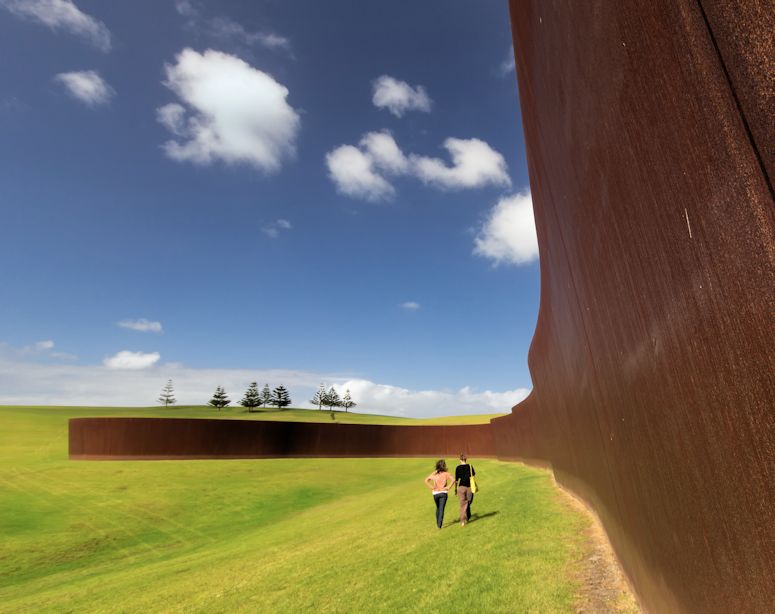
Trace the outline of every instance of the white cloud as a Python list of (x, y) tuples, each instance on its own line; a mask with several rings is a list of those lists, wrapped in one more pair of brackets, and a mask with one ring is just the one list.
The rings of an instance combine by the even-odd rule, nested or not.
[(375, 165), (386, 172), (393, 174), (402, 174), (409, 171), (409, 161), (398, 146), (391, 134), (385, 130), (381, 132), (370, 132), (363, 136), (360, 142), (361, 147)]
[(5, 356), (17, 360), (39, 359), (46, 360), (50, 359), (61, 360), (75, 360), (77, 357), (71, 354), (54, 350), (55, 344), (53, 340), (42, 340), (31, 344), (20, 347), (14, 347), (0, 341), (0, 357)]
[(369, 201), (376, 201), (389, 199), (395, 194), (395, 190), (391, 184), (375, 170), (374, 160), (366, 153), (351, 145), (344, 145), (336, 148), (326, 155), (326, 162), (329, 172), (329, 176), (339, 192), (348, 196), (362, 198)]
[(185, 137), (187, 129), (186, 124), (186, 110), (182, 105), (175, 103), (170, 103), (157, 109), (157, 120), (171, 132), (177, 136)]
[(419, 85), (414, 88), (404, 81), (400, 81), (384, 74), (373, 82), (373, 103), (376, 107), (388, 109), (390, 113), (400, 118), (405, 112), (414, 110), (427, 112), (431, 110), (432, 102), (425, 89)]
[(511, 185), (504, 157), (482, 140), (447, 138), (443, 146), (450, 152), (454, 165), (450, 167), (438, 159), (414, 155), (405, 156), (388, 131), (366, 133), (361, 139), (358, 147), (343, 144), (327, 154), (326, 159), (330, 177), (340, 192), (346, 195), (373, 201), (386, 200), (395, 196), (395, 189), (386, 176), (416, 176), (429, 185), (445, 189), (462, 189), (482, 187), (486, 185)]
[(119, 352), (113, 356), (107, 358), (103, 361), (103, 365), (109, 369), (124, 370), (138, 370), (150, 368), (158, 362), (160, 358), (159, 352), (148, 353), (127, 351), (125, 350)]
[(515, 70), (515, 57), (513, 48), (510, 46), (504, 59), (500, 64), (498, 68), (498, 72), (501, 76), (505, 77), (507, 75), (512, 74)]
[(111, 98), (115, 95), (115, 91), (102, 78), (97, 71), (91, 70), (86, 71), (76, 71), (57, 74), (54, 79), (65, 87), (69, 94), (89, 106), (93, 107), (108, 104)]
[(154, 368), (138, 369), (116, 369), (101, 365), (54, 364), (32, 361), (9, 355), (0, 343), (0, 404), (96, 405), (111, 406), (145, 406), (154, 405), (161, 389), (168, 379), (172, 379), (178, 404), (191, 404), (204, 405), (211, 397), (216, 386), (223, 385), (235, 405), (251, 382), (268, 383), (273, 387), (283, 383), (290, 391), (294, 406), (305, 406), (321, 380), (331, 380), (328, 376), (315, 373), (279, 369), (265, 370), (237, 369), (204, 369), (190, 368), (177, 364), (155, 364)]
[(64, 30), (85, 40), (105, 52), (111, 50), (111, 35), (104, 23), (83, 12), (70, 0), (0, 0), (0, 5), (16, 16), (43, 24), (53, 30)]
[(174, 4), (177, 12), (181, 15), (185, 17), (194, 17), (198, 16), (200, 12), (198, 4), (196, 4), (190, 0), (175, 0)]
[(490, 212), (487, 219), (475, 239), (474, 253), (491, 259), (497, 264), (523, 264), (538, 259), (538, 248), (531, 194), (530, 190), (500, 199)]
[(228, 18), (222, 17), (216, 17), (208, 21), (206, 25), (207, 31), (213, 36), (219, 39), (227, 41), (237, 41), (250, 46), (258, 45), (271, 50), (281, 50), (287, 52), (291, 52), (291, 44), (289, 38), (270, 32), (252, 32), (247, 30), (240, 24)]
[(264, 234), (273, 239), (278, 237), (281, 231), (288, 230), (292, 228), (291, 222), (285, 219), (278, 219), (265, 226), (261, 229)]
[(294, 407), (312, 407), (309, 401), (322, 380), (334, 385), (341, 396), (349, 387), (358, 412), (415, 417), (427, 417), (476, 413), (508, 412), (512, 406), (527, 396), (529, 389), (522, 388), (501, 392), (486, 391), (477, 392), (468, 386), (455, 390), (413, 390), (369, 381), (313, 372), (276, 369), (263, 370), (190, 368), (179, 364), (159, 364), (154, 360), (154, 368), (112, 368), (106, 365), (86, 365), (34, 362), (8, 351), (8, 346), (0, 343), (0, 404), (57, 405), (134, 406), (152, 406), (166, 380), (172, 379), (178, 404), (205, 405), (217, 386), (223, 385), (235, 406), (250, 382), (267, 383), (272, 387), (282, 384), (289, 389)]
[(204, 17), (200, 3), (189, 0), (175, 0), (175, 7), (178, 13), (186, 19), (186, 27), (199, 34), (204, 35), (223, 44), (228, 45), (240, 44), (252, 47), (257, 45), (273, 51), (282, 51), (292, 57), (291, 41), (286, 37), (270, 31), (250, 31), (241, 24), (227, 17), (220, 16), (209, 18)]
[(428, 417), (466, 414), (507, 412), (516, 404), (528, 396), (530, 391), (526, 387), (503, 392), (482, 391), (478, 392), (467, 386), (455, 391), (425, 390), (413, 390), (385, 384), (378, 384), (364, 379), (352, 379), (337, 383), (336, 387), (341, 396), (343, 391), (349, 389), (353, 399), (358, 404), (357, 411), (361, 412), (403, 416)]
[(411, 311), (415, 311), (419, 309), (420, 309), (421, 305), (419, 303), (412, 301), (408, 301), (403, 303), (402, 302), (401, 306), (404, 310)]
[(478, 139), (467, 139), (447, 138), (443, 145), (452, 158), (453, 166), (448, 166), (441, 159), (416, 156), (411, 156), (417, 176), (426, 183), (448, 189), (473, 188), (487, 185), (506, 186), (511, 185), (504, 158), (500, 153), (494, 150), (485, 142)]
[(284, 160), (295, 155), (295, 141), (300, 125), (300, 116), (287, 102), (288, 90), (269, 75), (253, 67), (235, 56), (212, 50), (208, 50), (201, 54), (187, 47), (178, 54), (175, 64), (165, 66), (167, 80), (164, 84), (175, 93), (183, 104), (166, 105), (157, 109), (157, 119), (178, 138), (165, 143), (164, 149), (168, 156), (175, 160), (207, 165), (219, 160), (229, 164), (246, 164), (268, 173), (278, 171)]
[(147, 332), (162, 333), (163, 331), (162, 324), (157, 321), (151, 321), (144, 318), (141, 318), (136, 320), (126, 319), (119, 322), (117, 324), (120, 328), (125, 328), (141, 332)]

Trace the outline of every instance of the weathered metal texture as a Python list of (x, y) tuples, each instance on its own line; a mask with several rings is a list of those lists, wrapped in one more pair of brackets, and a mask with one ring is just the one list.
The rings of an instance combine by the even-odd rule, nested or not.
[(761, 159), (771, 187), (775, 179), (775, 0), (701, 0), (700, 5), (706, 18), (713, 41), (717, 47), (723, 67), (729, 78), (734, 96), (739, 105), (742, 118), (751, 133), (751, 139)]
[(318, 423), (201, 419), (129, 418), (78, 418), (69, 420), (69, 453), (71, 459), (144, 459), (302, 457), (419, 456), (456, 456), (461, 452), (480, 457), (494, 456), (494, 445), (489, 425), (430, 426), (360, 425)]
[[(492, 421), (498, 456), (551, 465), (558, 480), (595, 507), (643, 606), (654, 612), (772, 612), (775, 605), (775, 206), (766, 168), (772, 169), (772, 96), (773, 56), (761, 57), (773, 35), (757, 20), (772, 4), (715, 0), (589, 1), (511, 0), (511, 13), (521, 104), (541, 260), (541, 306), (529, 360), (535, 390), (511, 415)], [(740, 41), (759, 41), (757, 49), (747, 49)]]

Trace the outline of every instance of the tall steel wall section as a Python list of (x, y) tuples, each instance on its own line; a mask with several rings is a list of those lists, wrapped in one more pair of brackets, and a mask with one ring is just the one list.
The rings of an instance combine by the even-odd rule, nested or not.
[(449, 426), (436, 425), (418, 426), (372, 425), (209, 419), (123, 418), (74, 418), (69, 421), (69, 454), (72, 459), (252, 458), (273, 457), (456, 456), (462, 452), (479, 457), (494, 456), (494, 444), (489, 424)]
[(550, 465), (559, 480), (595, 507), (644, 606), (652, 612), (772, 612), (775, 607), (775, 205), (771, 186), (775, 169), (775, 6), (772, 1), (692, 0), (512, 0), (510, 4), (522, 113), (541, 260), (541, 306), (529, 360), (535, 390), (511, 415), (492, 422), (498, 456)]

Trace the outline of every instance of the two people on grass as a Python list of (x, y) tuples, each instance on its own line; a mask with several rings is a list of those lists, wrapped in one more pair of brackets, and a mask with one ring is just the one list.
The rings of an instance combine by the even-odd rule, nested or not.
[(436, 508), (436, 520), (437, 526), (440, 530), (443, 524), (444, 512), (450, 488), (454, 487), (460, 503), (460, 522), (462, 527), (471, 519), (471, 506), (473, 499), (473, 492), (471, 486), (471, 477), (476, 475), (475, 469), (467, 462), (466, 454), (461, 453), (459, 457), (459, 464), (456, 469), (454, 478), (448, 471), (445, 461), (441, 459), (436, 463), (434, 472), (427, 477), (424, 482), (432, 492)]

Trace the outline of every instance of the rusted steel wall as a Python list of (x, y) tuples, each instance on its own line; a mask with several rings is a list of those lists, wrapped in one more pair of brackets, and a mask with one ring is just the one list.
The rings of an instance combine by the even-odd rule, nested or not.
[(406, 456), (456, 456), (461, 452), (480, 457), (494, 456), (494, 445), (489, 425), (430, 426), (360, 425), (318, 423), (201, 419), (130, 418), (77, 418), (69, 420), (69, 452), (72, 459), (121, 459), (210, 458)]
[(510, 1), (522, 114), (541, 259), (541, 306), (529, 360), (535, 390), (511, 415), (492, 421), (498, 456), (551, 465), (558, 480), (595, 507), (643, 605), (652, 612), (772, 612), (775, 605), (775, 204), (772, 193), (775, 57), (773, 46), (775, 7), (772, 1), (738, 0)]

